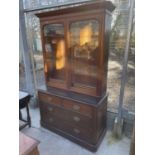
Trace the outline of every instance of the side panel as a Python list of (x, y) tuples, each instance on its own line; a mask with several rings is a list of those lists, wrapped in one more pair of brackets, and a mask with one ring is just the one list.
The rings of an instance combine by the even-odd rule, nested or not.
[(104, 50), (103, 61), (104, 59), (103, 64), (103, 68), (104, 66), (103, 71), (103, 82), (102, 89), (103, 87), (103, 92), (106, 92), (107, 86), (107, 79), (108, 65), (109, 51), (110, 53), (109, 48), (110, 35), (111, 29), (111, 19), (112, 21), (111, 13), (107, 11), (105, 11), (105, 20), (104, 25), (105, 23), (104, 30), (104, 34), (103, 38), (104, 36), (103, 42), (104, 40)]

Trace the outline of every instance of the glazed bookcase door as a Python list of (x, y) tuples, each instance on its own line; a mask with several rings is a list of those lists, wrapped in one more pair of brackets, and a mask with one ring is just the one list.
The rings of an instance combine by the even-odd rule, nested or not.
[(86, 91), (88, 90), (94, 92), (96, 91), (97, 83), (98, 62), (99, 46), (99, 23), (97, 20), (93, 19), (84, 19), (86, 20), (81, 20), (69, 23), (69, 41), (71, 69), (71, 87), (77, 89), (82, 89), (82, 88)]
[(66, 66), (66, 53), (65, 42), (64, 25), (62, 24), (47, 24), (49, 25), (45, 25), (43, 31), (44, 38), (45, 60), (45, 71), (47, 78), (48, 81), (53, 80), (54, 80), (60, 83), (64, 83), (65, 82), (66, 72), (65, 70)]

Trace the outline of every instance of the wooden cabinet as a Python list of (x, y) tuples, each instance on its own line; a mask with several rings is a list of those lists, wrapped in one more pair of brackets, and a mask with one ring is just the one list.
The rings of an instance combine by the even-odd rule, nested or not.
[[(106, 118), (107, 100), (107, 96), (102, 97), (100, 101), (96, 103), (93, 101), (94, 103), (85, 102), (80, 100), (75, 100), (75, 98), (67, 96), (68, 92), (66, 95), (60, 96), (55, 92), (54, 93), (49, 91), (47, 93), (47, 89), (40, 89), (38, 92), (40, 109), (41, 119), (41, 124), (42, 126), (62, 135), (80, 144), (93, 151), (95, 151), (97, 148), (101, 140), (102, 136), (104, 136), (106, 127)], [(53, 100), (47, 100), (53, 98)]]
[(106, 93), (107, 81), (108, 48), (111, 19), (111, 12), (113, 11), (114, 7), (111, 2), (100, 0), (90, 2), (85, 4), (42, 13), (35, 14), (40, 18), (42, 43), (44, 62), (44, 68), (46, 83), (46, 89), (38, 89), (38, 93), (41, 116), (41, 125), (70, 139), (93, 151), (96, 150), (105, 132), (106, 126), (106, 117), (107, 97)]

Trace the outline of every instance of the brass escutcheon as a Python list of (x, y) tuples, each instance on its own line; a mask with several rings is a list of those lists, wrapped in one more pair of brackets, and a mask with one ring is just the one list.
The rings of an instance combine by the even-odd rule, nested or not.
[(80, 106), (76, 105), (73, 105), (73, 109), (76, 110), (80, 110)]
[(53, 122), (53, 118), (49, 118), (49, 122)]
[(54, 110), (52, 109), (54, 108), (50, 107), (47, 109), (51, 112)]
[(79, 122), (80, 120), (80, 118), (76, 116), (74, 116), (73, 119), (74, 121)]
[(47, 99), (49, 103), (50, 102), (52, 101), (52, 97), (48, 97)]
[(77, 134), (81, 133), (80, 132), (80, 130), (75, 128), (72, 130)]

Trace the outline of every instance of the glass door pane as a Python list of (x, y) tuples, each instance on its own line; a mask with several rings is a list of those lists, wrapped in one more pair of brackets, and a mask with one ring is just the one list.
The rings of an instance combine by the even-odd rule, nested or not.
[(47, 75), (48, 78), (50, 78), (62, 81), (65, 80), (65, 41), (64, 32), (64, 28), (63, 24), (49, 24), (44, 27), (44, 32), (45, 50), (45, 58), (46, 62), (45, 63), (45, 71)]
[(97, 57), (99, 50), (99, 24), (97, 20), (82, 20), (84, 21), (79, 21), (71, 23), (70, 26), (70, 46), (71, 56), (72, 76), (72, 86), (83, 87), (96, 87), (97, 77), (97, 69), (98, 71), (97, 62)]

